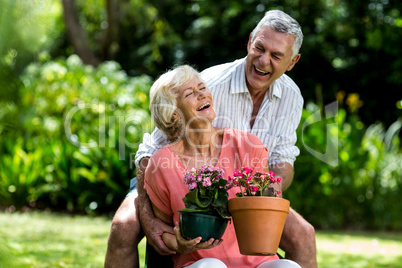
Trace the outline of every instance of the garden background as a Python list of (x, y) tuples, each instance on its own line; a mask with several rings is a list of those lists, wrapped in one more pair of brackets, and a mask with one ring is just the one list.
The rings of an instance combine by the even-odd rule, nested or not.
[(284, 193), (294, 208), (319, 230), (375, 230), (400, 232), (402, 228), (401, 211), (402, 162), (401, 147), (402, 107), (402, 2), (387, 0), (288, 0), (284, 1), (268, 0), (191, 1), (177, 0), (40, 0), (26, 1), (0, 0), (0, 211), (7, 212), (40, 210), (111, 217), (127, 193), (130, 178), (135, 175), (134, 156), (143, 135), (153, 129), (148, 108), (148, 92), (153, 80), (168, 68), (180, 63), (188, 63), (200, 70), (216, 64), (228, 62), (245, 56), (249, 33), (267, 10), (282, 9), (301, 23), (304, 35), (301, 60), (288, 75), (298, 84), (305, 99), (305, 108), (298, 132), (298, 146), (302, 152), (295, 162), (295, 176), (292, 186)]

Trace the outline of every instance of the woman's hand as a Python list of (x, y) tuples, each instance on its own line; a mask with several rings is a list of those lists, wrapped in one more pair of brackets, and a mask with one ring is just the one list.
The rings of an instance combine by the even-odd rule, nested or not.
[(203, 242), (201, 242), (202, 237), (198, 237), (191, 240), (186, 239), (181, 236), (181, 232), (180, 230), (179, 223), (176, 223), (174, 228), (174, 232), (176, 237), (177, 243), (177, 248), (176, 252), (178, 253), (185, 254), (202, 249), (210, 249), (220, 245), (223, 241), (222, 239), (216, 239), (216, 240), (212, 238), (207, 241)]

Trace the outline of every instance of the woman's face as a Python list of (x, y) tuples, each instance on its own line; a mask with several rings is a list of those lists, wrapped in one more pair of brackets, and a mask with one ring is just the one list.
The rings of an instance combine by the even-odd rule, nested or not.
[(216, 114), (213, 105), (212, 96), (205, 84), (197, 77), (195, 77), (189, 82), (176, 89), (177, 96), (177, 104), (179, 115), (183, 119), (185, 124), (191, 124), (191, 127), (194, 128), (198, 125), (202, 125), (206, 123), (210, 123), (216, 116)]

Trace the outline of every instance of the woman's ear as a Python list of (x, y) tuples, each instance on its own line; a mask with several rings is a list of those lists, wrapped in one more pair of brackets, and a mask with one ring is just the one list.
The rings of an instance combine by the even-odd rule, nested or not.
[(178, 113), (176, 112), (178, 111), (175, 111), (172, 116), (171, 121), (172, 122), (176, 121), (176, 120), (180, 119), (180, 117)]

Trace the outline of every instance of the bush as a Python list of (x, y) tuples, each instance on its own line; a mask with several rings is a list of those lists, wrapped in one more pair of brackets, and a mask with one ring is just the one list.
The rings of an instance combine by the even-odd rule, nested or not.
[(331, 115), (322, 120), (312, 120), (320, 110), (315, 104), (308, 104), (306, 109), (303, 113), (301, 126), (298, 131), (298, 146), (301, 150), (301, 154), (295, 162), (295, 175), (293, 183), (285, 193), (286, 197), (290, 199), (293, 208), (300, 213), (317, 228), (334, 229), (344, 228), (363, 229), (401, 229), (402, 225), (399, 214), (402, 209), (402, 205), (398, 201), (402, 184), (402, 162), (400, 140), (398, 136), (402, 121), (397, 121), (386, 131), (380, 122), (366, 128), (356, 115), (352, 114), (347, 116), (345, 109), (339, 109), (336, 116)]
[[(116, 62), (106, 62), (96, 69), (83, 65), (78, 57), (74, 55), (65, 60), (60, 60), (43, 63), (35, 63), (27, 67), (22, 79), (24, 86), (21, 91), (22, 98), (18, 113), (13, 109), (8, 109), (0, 120), (2, 139), (0, 143), (0, 187), (1, 191), (0, 206), (14, 205), (17, 209), (26, 206), (67, 210), (73, 212), (101, 212), (114, 211), (122, 200), (128, 189), (130, 179), (134, 173), (133, 157), (144, 132), (148, 132), (153, 128), (148, 110), (148, 93), (152, 80), (146, 76), (129, 78)], [(15, 125), (9, 125), (12, 120)]]

